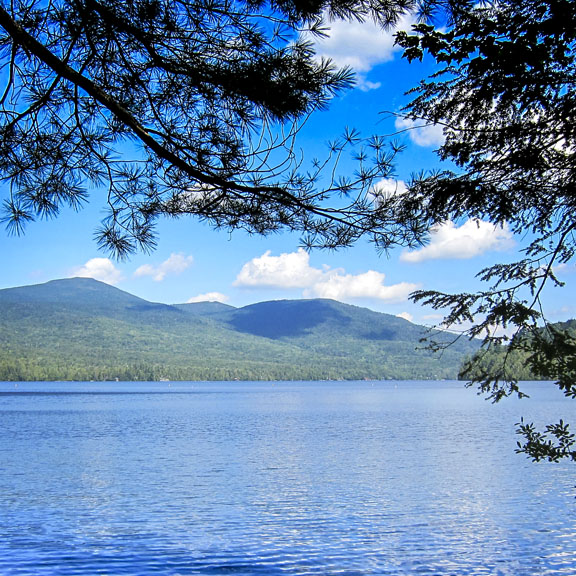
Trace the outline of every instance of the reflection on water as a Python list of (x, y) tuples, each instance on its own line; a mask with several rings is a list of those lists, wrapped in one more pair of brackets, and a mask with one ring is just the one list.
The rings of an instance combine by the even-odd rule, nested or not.
[(570, 403), (543, 385), (531, 385), (532, 400), (491, 405), (457, 383), (306, 383), (18, 384), (0, 383), (0, 573), (4, 575), (131, 574), (193, 575), (198, 574), (366, 575), (370, 574), (505, 575), (576, 574), (576, 494), (573, 464), (534, 464), (515, 454), (514, 424), (523, 415), (542, 423), (576, 414)]

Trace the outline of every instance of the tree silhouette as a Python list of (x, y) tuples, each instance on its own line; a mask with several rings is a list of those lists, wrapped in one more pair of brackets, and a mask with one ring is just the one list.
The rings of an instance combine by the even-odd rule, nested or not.
[[(445, 294), (433, 291), (420, 291), (412, 298), (437, 309), (448, 308), (445, 325), (472, 324), (466, 335), (484, 338), (484, 351), (476, 356), (467, 368), (476, 383), (496, 401), (510, 393), (522, 393), (506, 364), (516, 350), (522, 351), (534, 375), (555, 380), (568, 397), (576, 397), (576, 341), (570, 329), (550, 326), (542, 314), (541, 297), (546, 285), (562, 286), (555, 269), (573, 261), (576, 249), (576, 3), (564, 0), (507, 0), (458, 8), (447, 30), (421, 22), (411, 33), (399, 32), (397, 39), (408, 59), (421, 59), (426, 53), (436, 60), (440, 69), (412, 91), (414, 98), (404, 112), (411, 118), (443, 126), (445, 141), (438, 152), (441, 159), (451, 162), (454, 168), (414, 178), (400, 210), (399, 219), (415, 218), (427, 222), (428, 227), (449, 220), (473, 219), (508, 225), (516, 235), (527, 240), (523, 258), (517, 262), (495, 264), (478, 274), (490, 287), (477, 293)], [(525, 424), (518, 429), (527, 442), (519, 448), (536, 458), (559, 459), (549, 433), (562, 445), (561, 453), (573, 458), (565, 424), (548, 427), (548, 436), (539, 437)], [(512, 330), (507, 337), (497, 330), (503, 328)], [(496, 351), (489, 362), (483, 356)], [(500, 345), (507, 342), (504, 354)]]
[[(192, 215), (219, 227), (265, 234), (284, 228), (305, 232), (308, 244), (332, 247), (349, 244), (365, 233), (384, 238), (380, 231), (391, 227), (386, 212), (376, 209), (368, 193), (374, 179), (388, 175), (396, 150), (374, 137), (362, 141), (351, 129), (329, 147), (323, 160), (303, 159), (294, 140), (304, 120), (354, 81), (350, 69), (336, 69), (330, 61), (317, 59), (310, 42), (303, 42), (301, 33), (321, 34), (321, 15), (327, 12), (339, 17), (362, 19), (372, 17), (383, 25), (393, 24), (412, 1), (374, 2), (366, 0), (319, 2), (280, 1), (272, 3), (225, 0), (170, 1), (166, 0), (60, 0), (44, 3), (28, 0), (0, 4), (0, 176), (7, 189), (3, 218), (12, 232), (20, 233), (29, 220), (56, 215), (64, 204), (79, 209), (91, 196), (101, 195), (108, 215), (97, 235), (99, 244), (121, 257), (155, 245), (155, 224), (159, 216)], [(354, 146), (358, 164), (354, 176), (338, 175), (336, 167), (345, 148)]]

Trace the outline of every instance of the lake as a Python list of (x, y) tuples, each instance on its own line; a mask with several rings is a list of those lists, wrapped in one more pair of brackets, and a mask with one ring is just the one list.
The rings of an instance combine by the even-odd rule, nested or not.
[(563, 418), (576, 424), (576, 405), (549, 384), (526, 383), (531, 399), (510, 399), (494, 406), (458, 382), (231, 383), (0, 383), (0, 575), (311, 575), (334, 576), (395, 575), (576, 575), (576, 464), (533, 463), (515, 452), (515, 424), (522, 417), (541, 425)]

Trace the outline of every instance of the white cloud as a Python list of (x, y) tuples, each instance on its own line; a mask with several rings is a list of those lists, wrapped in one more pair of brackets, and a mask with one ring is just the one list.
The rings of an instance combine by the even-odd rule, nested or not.
[(228, 301), (229, 297), (224, 294), (217, 292), (207, 292), (209, 293), (200, 294), (187, 300), (187, 303), (210, 302), (219, 302), (224, 303)]
[(565, 263), (560, 263), (553, 266), (553, 272), (556, 274), (566, 275), (569, 274), (576, 272), (576, 266), (575, 264)]
[(120, 270), (118, 270), (110, 259), (106, 258), (94, 258), (87, 261), (84, 265), (73, 270), (71, 275), (77, 277), (86, 277), (95, 279), (112, 285), (116, 285), (123, 280), (123, 276)]
[(365, 76), (373, 67), (392, 60), (401, 49), (395, 45), (394, 33), (398, 30), (409, 30), (415, 21), (414, 15), (407, 15), (402, 17), (395, 30), (385, 30), (371, 21), (360, 22), (336, 20), (326, 23), (328, 37), (312, 38), (316, 50), (319, 57), (329, 58), (339, 67), (350, 66), (358, 75), (358, 86), (365, 91), (379, 88), (381, 84), (368, 81)]
[(405, 182), (401, 180), (387, 179), (382, 179), (376, 183), (373, 188), (381, 193), (389, 196), (396, 195), (402, 195), (407, 192), (407, 188)]
[(497, 226), (491, 223), (479, 220), (469, 220), (458, 228), (453, 222), (449, 221), (431, 230), (430, 235), (430, 244), (418, 250), (409, 252), (403, 252), (399, 258), (403, 261), (413, 263), (435, 259), (467, 259), (475, 257), (489, 251), (501, 251), (509, 249), (513, 246), (512, 234), (507, 225)]
[(404, 195), (408, 190), (404, 181), (391, 179), (381, 179), (373, 185), (369, 192), (369, 196), (376, 205), (377, 206), (386, 201), (395, 197)]
[(410, 322), (413, 322), (414, 318), (413, 315), (407, 312), (403, 312), (398, 314), (397, 313), (397, 317), (402, 318)]
[(411, 140), (416, 144), (423, 147), (441, 146), (445, 140), (442, 126), (437, 124), (426, 124), (424, 120), (415, 120), (404, 117), (397, 117), (395, 121), (396, 130), (401, 131), (407, 131)]
[(385, 274), (373, 270), (357, 275), (345, 274), (338, 270), (331, 272), (325, 273), (321, 281), (316, 283), (305, 291), (304, 296), (312, 297), (328, 298), (343, 301), (354, 299), (374, 299), (395, 302), (406, 300), (409, 294), (418, 288), (415, 284), (403, 283), (388, 286), (384, 285)]
[(179, 274), (191, 266), (193, 262), (193, 257), (180, 254), (173, 253), (167, 260), (156, 266), (150, 264), (146, 264), (139, 267), (134, 273), (135, 277), (147, 276), (151, 276), (155, 281), (159, 282), (163, 281), (166, 275), (171, 274)]
[(244, 265), (234, 284), (243, 287), (262, 287), (288, 289), (303, 289), (303, 296), (327, 298), (343, 301), (362, 299), (372, 299), (393, 302), (406, 300), (409, 294), (419, 287), (414, 284), (402, 283), (386, 286), (384, 274), (373, 270), (357, 275), (347, 274), (341, 269), (331, 269), (327, 267), (320, 269), (310, 266), (308, 253), (300, 248), (296, 253), (282, 254), (277, 257), (271, 256), (269, 251), (259, 258), (255, 258)]
[(323, 271), (310, 267), (309, 262), (309, 255), (303, 248), (294, 253), (284, 253), (276, 257), (271, 255), (270, 251), (265, 252), (261, 257), (255, 258), (243, 266), (234, 283), (235, 286), (284, 288), (304, 288), (318, 281), (322, 277)]

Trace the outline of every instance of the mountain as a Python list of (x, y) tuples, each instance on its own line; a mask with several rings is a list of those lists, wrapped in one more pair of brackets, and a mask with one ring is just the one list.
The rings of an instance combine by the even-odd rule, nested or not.
[(316, 299), (312, 300), (274, 301), (250, 305), (240, 309), (234, 309), (218, 316), (234, 330), (276, 340), (299, 340), (315, 336), (324, 341), (327, 333), (334, 335), (336, 334), (350, 338), (366, 340), (403, 340), (419, 339), (422, 335), (422, 328), (398, 317), (375, 312), (368, 309), (340, 303), (333, 300)]
[[(425, 328), (397, 317), (325, 299), (264, 302), (240, 308), (212, 302), (172, 305), (153, 303), (92, 279), (73, 278), (38, 285), (0, 290), (0, 380), (157, 380), (163, 378), (174, 380), (370, 379), (455, 378), (463, 358), (478, 349), (475, 343), (459, 342), (439, 356), (423, 349), (420, 339), (428, 334)], [(450, 339), (450, 334), (441, 334), (440, 338)]]
[(200, 302), (183, 304), (175, 305), (175, 307), (184, 311), (197, 315), (212, 315), (220, 313), (224, 311), (234, 309), (234, 307), (229, 305), (218, 302), (209, 302)]

